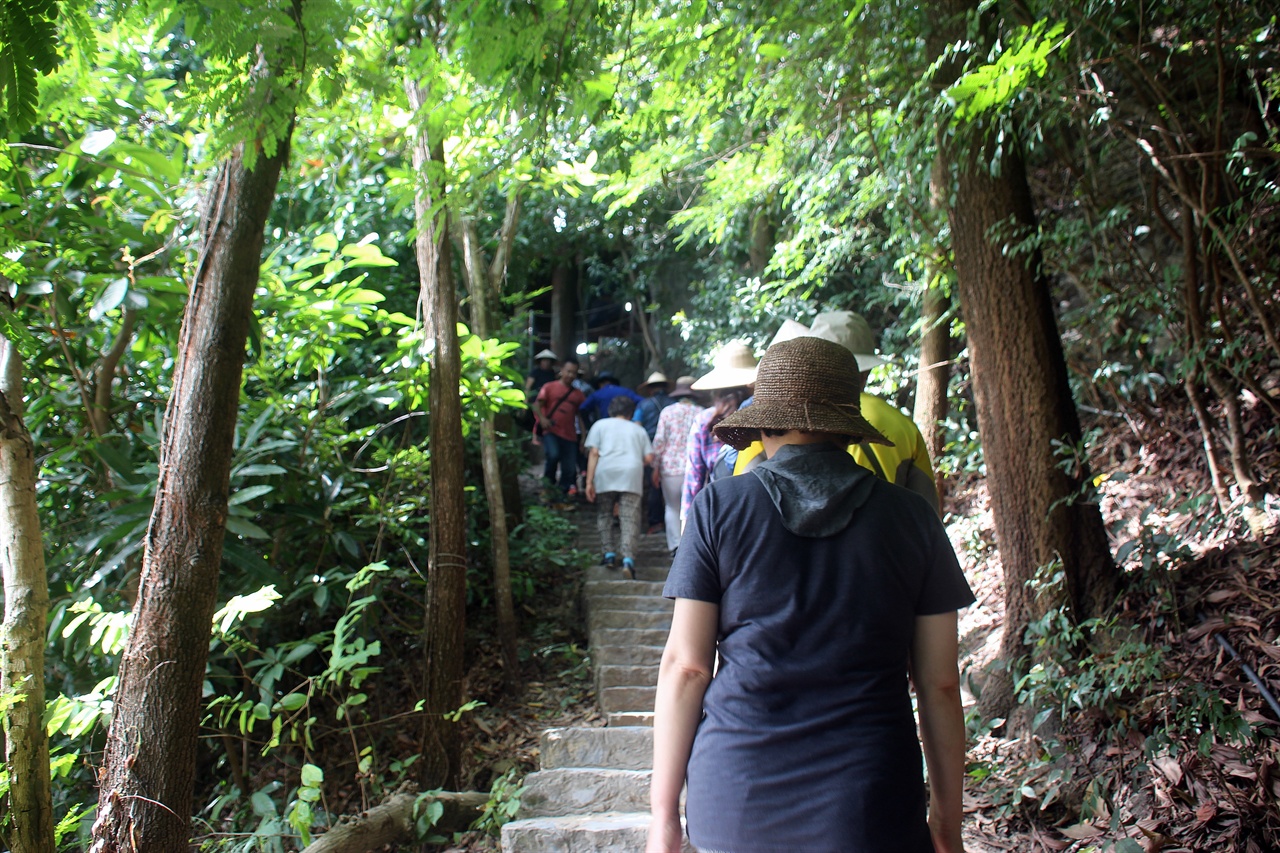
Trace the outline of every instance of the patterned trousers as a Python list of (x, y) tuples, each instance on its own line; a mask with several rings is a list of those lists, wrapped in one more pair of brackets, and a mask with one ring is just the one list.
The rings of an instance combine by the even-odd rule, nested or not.
[(641, 525), (641, 496), (630, 492), (601, 492), (596, 495), (597, 515), (597, 527), (604, 552), (619, 552), (617, 537), (613, 524), (613, 507), (616, 501), (619, 507), (619, 518), (621, 530), (621, 556), (634, 558)]

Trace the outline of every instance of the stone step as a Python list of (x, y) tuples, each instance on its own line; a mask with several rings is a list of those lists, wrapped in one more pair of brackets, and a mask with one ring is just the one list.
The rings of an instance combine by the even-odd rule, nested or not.
[(592, 608), (588, 615), (588, 623), (589, 633), (598, 629), (619, 628), (658, 628), (669, 629), (673, 615), (665, 610), (632, 610), (596, 609)]
[(655, 665), (598, 665), (595, 670), (596, 682), (598, 690), (617, 687), (652, 687), (657, 685), (659, 667)]
[[(502, 827), (501, 846), (504, 853), (642, 853), (645, 847), (650, 815), (646, 812), (612, 812), (597, 815), (566, 817), (525, 819), (508, 823)], [(685, 850), (694, 850), (686, 842)]]
[(656, 687), (609, 687), (598, 691), (598, 700), (601, 710), (607, 713), (627, 711), (649, 711), (653, 710), (656, 691)]
[(600, 628), (590, 633), (590, 646), (617, 646), (621, 645), (654, 646), (665, 647), (670, 632), (667, 628)]
[(591, 596), (601, 594), (639, 596), (661, 598), (662, 590), (664, 583), (660, 581), (627, 580), (611, 575), (594, 579), (588, 578), (585, 583), (585, 589), (589, 600)]
[(634, 666), (641, 665), (656, 666), (660, 663), (664, 650), (664, 646), (634, 645), (617, 646), (613, 645), (594, 645), (590, 651), (592, 662), (595, 667), (616, 666)]
[(525, 780), (526, 790), (522, 796), (519, 817), (534, 817), (580, 815), (611, 811), (647, 811), (651, 771), (610, 768), (587, 768), (563, 767), (539, 770), (528, 775)]
[(549, 729), (543, 732), (540, 739), (540, 765), (542, 769), (574, 767), (609, 767), (627, 770), (650, 770), (652, 765), (653, 738), (652, 729), (647, 727), (573, 727)]
[(610, 713), (606, 716), (608, 727), (653, 727), (653, 711), (620, 711)]
[(652, 596), (637, 594), (633, 595), (589, 594), (586, 598), (587, 606), (592, 610), (622, 610), (645, 611), (663, 611), (670, 614), (674, 607), (674, 602), (659, 595)]

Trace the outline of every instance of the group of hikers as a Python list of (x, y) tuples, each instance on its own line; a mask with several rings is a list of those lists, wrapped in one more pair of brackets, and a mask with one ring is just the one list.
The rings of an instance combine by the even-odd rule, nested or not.
[[(634, 576), (637, 537), (664, 530), (669, 552), (677, 551), (684, 520), (699, 490), (718, 477), (744, 473), (762, 460), (758, 441), (740, 453), (720, 440), (713, 430), (724, 418), (751, 403), (758, 362), (749, 345), (732, 341), (718, 352), (711, 371), (700, 377), (680, 376), (673, 384), (661, 371), (653, 373), (633, 391), (621, 384), (613, 373), (605, 369), (588, 382), (582, 378), (577, 358), (560, 359), (548, 348), (537, 353), (525, 389), (534, 418), (534, 435), (544, 452), (544, 481), (552, 494), (569, 501), (583, 496), (598, 507), (604, 563)], [(922, 435), (914, 423), (891, 404), (863, 392), (859, 402), (866, 418), (894, 443), (874, 448), (863, 442), (850, 451), (856, 461), (879, 476), (920, 493), (937, 509), (938, 499), (932, 467)], [(811, 327), (786, 319), (770, 345), (804, 335), (825, 338), (853, 352), (864, 384), (867, 372), (886, 361), (875, 353), (875, 336), (863, 317), (847, 310), (819, 314)]]
[[(545, 478), (568, 497), (576, 494), (579, 441), (587, 454), (584, 496), (596, 504), (605, 562), (634, 578), (644, 485), (661, 505), (671, 564), (662, 594), (676, 602), (659, 673), (655, 707), (648, 853), (685, 850), (685, 835), (703, 853), (746, 853), (776, 850), (932, 853), (960, 852), (965, 740), (957, 661), (957, 611), (975, 601), (942, 525), (932, 466), (919, 428), (897, 408), (864, 392), (869, 370), (883, 363), (866, 320), (851, 311), (818, 314), (811, 326), (786, 320), (759, 361), (746, 343), (725, 344), (706, 375), (669, 381), (657, 372), (631, 392), (605, 371), (581, 388), (576, 361), (543, 351), (528, 387), (546, 461)], [(909, 688), (914, 687), (919, 737)]]

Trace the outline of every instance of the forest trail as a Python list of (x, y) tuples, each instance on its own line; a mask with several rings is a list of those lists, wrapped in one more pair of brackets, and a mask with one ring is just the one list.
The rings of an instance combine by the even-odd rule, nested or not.
[[(652, 712), (658, 667), (670, 624), (672, 603), (660, 595), (670, 562), (662, 532), (639, 537), (635, 580), (625, 579), (620, 570), (594, 565), (583, 573), (583, 595), (597, 699), (606, 727), (549, 728), (541, 735), (541, 769), (527, 777), (519, 819), (503, 826), (502, 849), (508, 853), (586, 853), (590, 851), (643, 851), (649, 818), (648, 801), (652, 754)], [(575, 546), (596, 556), (601, 553), (594, 505), (581, 504), (574, 516), (578, 531)]]
[[(583, 600), (597, 698), (604, 727), (547, 728), (540, 737), (540, 769), (527, 777), (519, 818), (502, 827), (502, 851), (510, 853), (639, 853), (644, 849), (649, 818), (648, 803), (652, 756), (652, 712), (658, 667), (670, 624), (672, 603), (660, 595), (669, 565), (663, 533), (641, 535), (637, 555), (637, 579), (626, 580), (619, 571), (595, 565), (583, 572)], [(575, 547), (597, 556), (600, 552), (594, 506), (583, 503), (573, 515), (577, 528)], [(965, 842), (967, 853), (1000, 853), (1017, 848), (1020, 839), (1011, 839), (1007, 846), (966, 825)]]

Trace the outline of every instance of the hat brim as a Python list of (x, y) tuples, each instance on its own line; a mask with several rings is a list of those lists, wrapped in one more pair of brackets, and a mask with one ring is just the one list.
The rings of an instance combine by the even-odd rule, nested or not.
[(673, 398), (679, 398), (695, 396), (696, 392), (689, 387), (683, 388), (678, 387), (674, 390), (669, 392), (669, 396)]
[(860, 372), (867, 372), (875, 367), (889, 363), (887, 359), (871, 354), (855, 354), (855, 358)]
[(668, 381), (657, 381), (653, 382), (645, 382), (635, 387), (637, 391), (647, 388), (658, 386), (665, 388), (670, 388), (672, 384)]
[(757, 369), (753, 366), (749, 368), (735, 367), (720, 367), (714, 369), (694, 382), (691, 386), (693, 390), (712, 390), (741, 387), (749, 385), (755, 382)]
[(830, 433), (847, 436), (854, 440), (893, 446), (892, 442), (866, 420), (856, 407), (824, 403), (809, 403), (761, 401), (758, 397), (754, 402), (723, 419), (713, 430), (717, 438), (741, 451), (760, 438), (760, 431), (764, 429), (785, 431), (794, 430)]
[(559, 360), (555, 353), (548, 349), (544, 349), (536, 354), (534, 357), (534, 361), (546, 360), (557, 361)]

